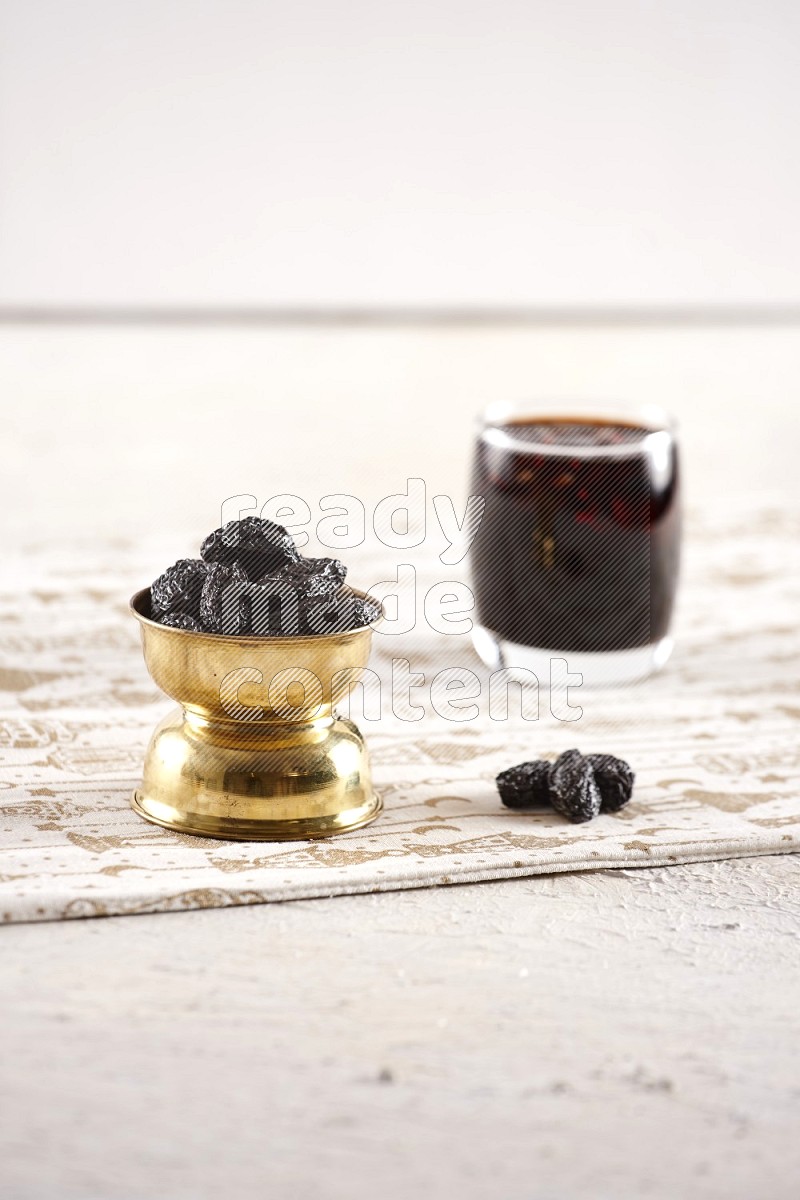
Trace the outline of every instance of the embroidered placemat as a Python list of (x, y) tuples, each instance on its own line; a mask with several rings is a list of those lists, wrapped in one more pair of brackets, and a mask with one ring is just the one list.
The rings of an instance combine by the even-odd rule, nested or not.
[[(444, 720), (428, 705), (420, 722), (400, 721), (386, 709), (378, 721), (362, 721), (386, 811), (374, 825), (324, 842), (274, 844), (217, 842), (173, 833), (148, 825), (132, 813), (129, 802), (152, 726), (171, 706), (147, 677), (127, 597), (170, 558), (144, 542), (30, 544), (13, 559), (0, 599), (0, 919), (7, 922), (180, 910), (515, 877), (547, 872), (654, 865), (791, 851), (800, 845), (800, 670), (799, 515), (777, 507), (748, 510), (742, 506), (690, 517), (675, 656), (662, 675), (636, 687), (578, 695), (584, 714), (574, 723), (553, 718), (544, 692), (537, 720), (497, 719), (484, 711), (464, 725)], [(624, 755), (638, 771), (635, 798), (623, 812), (574, 827), (554, 813), (521, 814), (502, 809), (493, 782), (499, 769), (526, 758), (554, 756), (571, 745)], [(463, 666), (486, 678), (466, 636), (449, 637), (418, 628), (402, 639), (376, 636), (372, 665), (383, 678), (399, 653), (429, 679), (445, 666)], [(385, 578), (393, 564), (365, 553), (350, 574), (357, 584)], [(423, 583), (454, 575), (422, 557), (416, 567)]]

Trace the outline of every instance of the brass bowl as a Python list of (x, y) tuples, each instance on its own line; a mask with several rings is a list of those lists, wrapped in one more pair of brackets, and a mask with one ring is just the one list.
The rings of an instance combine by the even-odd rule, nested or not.
[(277, 841), (324, 837), (361, 827), (376, 818), (383, 804), (372, 788), (368, 751), (357, 725), (333, 711), (368, 662), (372, 633), (370, 625), (346, 632), (304, 637), (244, 637), (199, 633), (166, 627), (150, 619), (150, 588), (135, 593), (129, 607), (139, 623), (145, 661), (152, 680), (181, 706), (157, 725), (146, 753), (141, 787), (133, 793), (132, 808), (148, 821), (181, 832), (224, 839)]

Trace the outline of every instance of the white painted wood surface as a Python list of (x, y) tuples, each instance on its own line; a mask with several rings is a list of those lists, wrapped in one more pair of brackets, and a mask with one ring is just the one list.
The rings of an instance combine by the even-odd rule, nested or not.
[(600, 873), (230, 910), (7, 928), (3, 933), (0, 1152), (8, 1200), (130, 1200), (144, 1196), (373, 1200), (375, 1196), (521, 1200), (793, 1199), (800, 1180), (798, 1137), (799, 863), (791, 856), (633, 872)]
[[(632, 872), (613, 872), (187, 914), (10, 927), (1, 933), (0, 1193), (11, 1200), (133, 1200), (156, 1194), (177, 1200), (224, 1196), (401, 1200), (420, 1191), (435, 1199), (586, 1200), (795, 1198), (800, 1187), (798, 1039), (800, 999), (800, 863), (787, 857)], [(224, 487), (282, 490), (294, 468), (295, 487), (334, 490), (350, 479), (391, 490), (409, 468), (455, 491), (461, 484), (471, 411), (482, 400), (505, 395), (619, 393), (665, 401), (683, 417), (691, 502), (716, 489), (772, 491), (781, 503), (796, 499), (798, 330), (426, 331), (21, 331), (0, 331), (0, 384), (5, 455), (2, 500), (12, 546), (36, 532), (83, 520), (87, 532), (146, 521), (173, 543), (176, 529), (203, 529)], [(220, 467), (213, 483), (186, 490), (186, 471), (199, 461)], [(289, 465), (271, 459), (269, 418), (279, 418)], [(228, 420), (224, 461), (214, 418), (222, 406)]]
[(796, 152), (798, 7), (790, 0), (673, 0), (668, 5), (629, 0), (405, 0), (402, 6), (353, 0), (153, 0), (9, 1), (0, 7), (0, 100), (3, 146), (0, 302), (8, 304), (378, 304), (798, 303), (800, 172)]

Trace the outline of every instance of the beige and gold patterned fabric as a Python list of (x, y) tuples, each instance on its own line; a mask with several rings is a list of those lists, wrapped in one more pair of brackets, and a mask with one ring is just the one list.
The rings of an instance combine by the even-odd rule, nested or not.
[[(641, 866), (792, 851), (800, 845), (800, 796), (797, 791), (800, 718), (798, 520), (778, 507), (691, 515), (673, 661), (661, 675), (638, 686), (578, 696), (584, 715), (576, 722), (555, 721), (544, 699), (538, 721), (487, 716), (462, 724), (449, 723), (427, 708), (425, 719), (410, 725), (387, 714), (377, 721), (358, 720), (368, 739), (385, 814), (369, 828), (328, 841), (280, 844), (216, 842), (172, 833), (143, 823), (128, 807), (150, 730), (172, 704), (155, 691), (142, 661), (137, 628), (127, 612), (127, 597), (162, 565), (151, 545), (123, 543), (28, 544), (13, 562), (0, 599), (0, 705), (0, 917), (7, 922), (181, 910), (572, 871)], [(524, 758), (553, 756), (572, 745), (626, 756), (638, 772), (635, 798), (623, 812), (575, 827), (551, 812), (515, 813), (501, 807), (493, 782), (497, 771)], [(465, 666), (484, 676), (468, 640), (415, 631), (402, 639), (376, 636), (372, 664), (383, 677), (393, 656), (402, 655), (429, 677), (444, 666)], [(362, 558), (350, 573), (357, 585), (385, 578), (389, 562)], [(442, 578), (421, 560), (420, 578)]]

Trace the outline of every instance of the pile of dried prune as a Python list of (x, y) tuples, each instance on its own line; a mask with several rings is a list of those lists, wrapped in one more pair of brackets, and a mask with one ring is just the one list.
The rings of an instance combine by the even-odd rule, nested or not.
[(380, 606), (373, 598), (359, 596), (345, 584), (346, 568), (338, 559), (301, 557), (285, 527), (265, 519), (251, 517), (232, 521), (208, 535), (201, 545), (201, 559), (180, 559), (151, 584), (151, 619), (176, 629), (240, 636), (304, 636), (352, 630), (373, 623), (380, 615)]
[(575, 824), (591, 820), (601, 812), (618, 812), (631, 798), (635, 776), (629, 765), (623, 760), (607, 754), (582, 755), (577, 749), (570, 749), (561, 754), (552, 764), (546, 760), (536, 760), (508, 768), (495, 777), (502, 803), (511, 809), (530, 809), (549, 806)]

